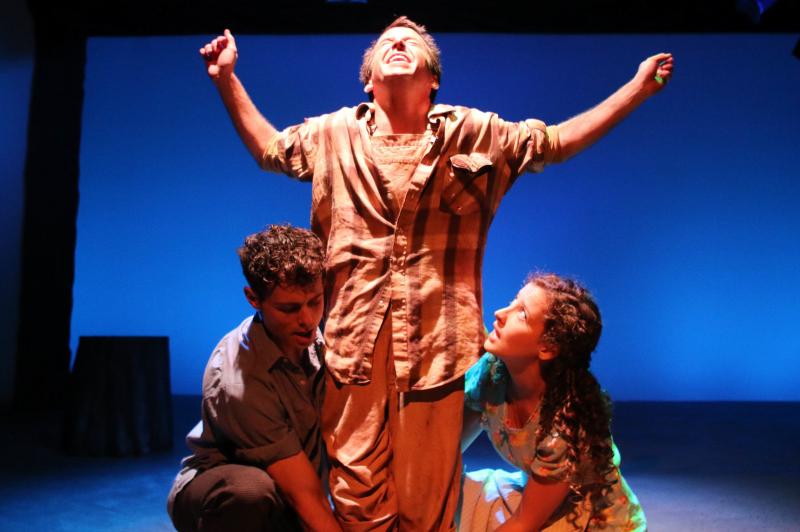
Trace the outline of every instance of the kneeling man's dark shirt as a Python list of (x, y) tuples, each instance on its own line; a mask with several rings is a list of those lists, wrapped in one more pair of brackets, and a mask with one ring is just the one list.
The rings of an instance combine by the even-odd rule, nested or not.
[(210, 357), (203, 377), (202, 419), (187, 436), (187, 443), (193, 454), (185, 458), (168, 497), (168, 508), (171, 515), (175, 496), (198, 474), (210, 468), (225, 464), (251, 465), (263, 470), (276, 461), (304, 452), (322, 480), (325, 476), (325, 453), (319, 422), (324, 389), (323, 344), (319, 333), (316, 341), (303, 355), (304, 367), (300, 367), (290, 361), (267, 335), (260, 317), (256, 315), (248, 318), (221, 340)]

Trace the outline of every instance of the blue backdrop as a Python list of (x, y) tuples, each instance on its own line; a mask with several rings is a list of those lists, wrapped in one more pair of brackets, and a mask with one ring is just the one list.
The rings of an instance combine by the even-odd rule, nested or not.
[[(800, 135), (800, 62), (791, 55), (796, 35), (571, 36), (441, 34), (437, 38), (442, 49), (444, 70), (439, 100), (495, 111), (507, 119), (537, 118), (558, 123), (597, 103), (632, 76), (641, 60), (652, 52), (671, 51), (677, 56), (674, 82), (594, 147), (570, 161), (521, 178), (504, 201), (490, 233), (484, 268), (485, 318), (514, 296), (527, 272), (538, 268), (578, 277), (594, 291), (604, 315), (605, 331), (592, 367), (614, 398), (632, 400), (800, 400), (800, 337), (796, 332), (800, 294), (800, 213), (797, 209)], [(169, 335), (171, 340), (173, 392), (199, 394), (203, 367), (217, 340), (249, 313), (235, 249), (246, 235), (276, 221), (308, 226), (310, 186), (258, 170), (237, 137), (196, 52), (210, 36), (162, 38), (92, 38), (89, 42), (81, 158), (80, 201), (72, 331), (73, 353), (80, 335), (121, 334)], [(278, 128), (364, 99), (357, 77), (361, 54), (373, 36), (239, 36), (239, 74), (259, 108)]]

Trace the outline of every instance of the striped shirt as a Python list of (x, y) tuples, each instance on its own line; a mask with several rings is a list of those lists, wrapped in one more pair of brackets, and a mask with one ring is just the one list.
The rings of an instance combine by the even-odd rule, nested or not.
[(339, 382), (347, 384), (369, 383), (374, 343), (383, 320), (391, 313), (392, 351), (398, 390), (427, 389), (460, 377), (479, 357), (485, 334), (482, 319), (482, 260), (489, 227), (502, 198), (523, 171), (541, 171), (546, 163), (559, 160), (558, 130), (539, 121), (505, 122), (493, 113), (439, 104), (429, 110), (429, 141), (408, 181), (404, 199), (396, 202), (376, 163), (369, 126), (375, 110), (371, 103), (308, 119), (273, 136), (261, 161), (263, 168), (312, 182), (312, 228), (326, 244), (326, 365)]

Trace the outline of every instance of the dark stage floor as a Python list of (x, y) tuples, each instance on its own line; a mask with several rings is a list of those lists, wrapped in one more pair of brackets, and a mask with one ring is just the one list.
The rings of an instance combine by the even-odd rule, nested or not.
[[(652, 531), (800, 531), (800, 403), (658, 403), (624, 402), (615, 404), (614, 436), (621, 452), (623, 473), (641, 500)], [(64, 456), (58, 449), (60, 421), (55, 415), (21, 421), (4, 417), (0, 422), (3, 436), (0, 451), (0, 531), (70, 531), (99, 530), (131, 531), (172, 530), (165, 509), (165, 496), (185, 449), (182, 436), (194, 424), (200, 398), (177, 395), (173, 401), (176, 443), (173, 450), (134, 458), (93, 458)], [(504, 466), (482, 436), (464, 457), (468, 469)]]

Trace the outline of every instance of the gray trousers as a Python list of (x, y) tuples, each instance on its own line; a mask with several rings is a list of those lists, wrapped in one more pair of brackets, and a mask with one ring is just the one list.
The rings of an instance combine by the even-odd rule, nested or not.
[(285, 503), (271, 477), (264, 471), (255, 467), (235, 464), (214, 467), (199, 474), (176, 495), (172, 517), (174, 526), (181, 532), (245, 531), (299, 531), (303, 529), (294, 510)]

